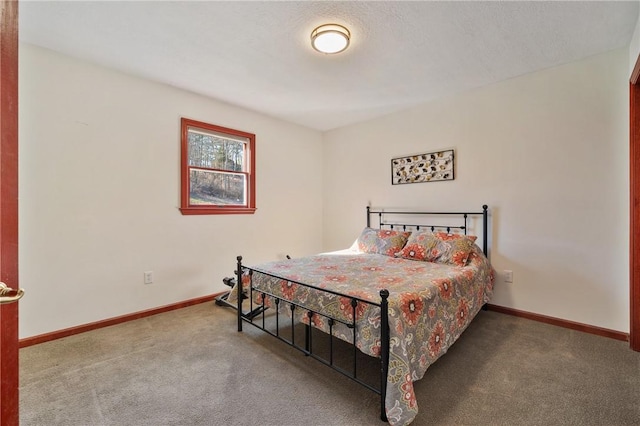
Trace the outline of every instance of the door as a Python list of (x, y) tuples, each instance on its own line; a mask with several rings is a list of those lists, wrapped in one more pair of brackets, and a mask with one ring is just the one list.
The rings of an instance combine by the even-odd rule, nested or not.
[[(0, 56), (0, 242), (0, 280), (12, 288), (18, 288), (18, 109), (18, 1), (0, 0), (1, 9)], [(18, 365), (18, 303), (0, 304), (0, 425), (13, 426), (19, 424)]]

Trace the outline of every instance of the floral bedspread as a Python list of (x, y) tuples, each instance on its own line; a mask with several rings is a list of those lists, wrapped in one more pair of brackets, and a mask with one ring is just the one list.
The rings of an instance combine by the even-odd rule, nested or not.
[[(489, 301), (492, 294), (494, 277), (492, 267), (476, 245), (467, 266), (458, 267), (436, 263), (417, 261), (376, 254), (350, 253), (320, 255), (272, 262), (253, 267), (252, 286), (269, 292), (284, 299), (294, 300), (311, 310), (350, 322), (354, 312), (350, 298), (325, 293), (287, 281), (296, 281), (376, 303), (380, 302), (380, 289), (389, 290), (389, 324), (390, 338), (389, 365), (385, 406), (390, 425), (406, 425), (412, 422), (418, 411), (413, 383), (423, 377), (428, 367), (447, 351), (466, 328), (485, 302)], [(380, 356), (380, 307), (358, 303), (355, 311), (357, 327), (356, 346), (367, 355)], [(344, 326), (333, 329), (334, 336), (352, 342), (353, 331)], [(313, 316), (311, 320), (316, 327), (329, 330), (322, 316)], [(280, 277), (280, 279), (260, 273), (260, 271)], [(248, 280), (243, 278), (243, 284), (248, 286)]]

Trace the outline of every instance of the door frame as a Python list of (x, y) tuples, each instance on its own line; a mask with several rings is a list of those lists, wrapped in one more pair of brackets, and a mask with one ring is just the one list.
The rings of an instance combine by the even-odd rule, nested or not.
[(640, 55), (636, 62), (630, 78), (629, 92), (630, 96), (630, 141), (629, 150), (630, 172), (630, 268), (630, 331), (629, 338), (631, 350), (640, 351), (640, 86), (639, 82), (640, 72)]
[[(0, 45), (0, 132), (1, 136), (0, 147), (0, 280), (15, 289), (19, 288), (18, 277), (18, 0), (0, 0), (1, 16)], [(18, 303), (0, 304), (0, 424), (10, 426), (19, 425), (19, 378)]]

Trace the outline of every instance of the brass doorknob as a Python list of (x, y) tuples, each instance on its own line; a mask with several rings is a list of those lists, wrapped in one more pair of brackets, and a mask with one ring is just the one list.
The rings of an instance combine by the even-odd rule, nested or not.
[(16, 290), (9, 287), (3, 282), (0, 282), (0, 304), (12, 303), (18, 300), (24, 296), (24, 290), (20, 288), (20, 289)]

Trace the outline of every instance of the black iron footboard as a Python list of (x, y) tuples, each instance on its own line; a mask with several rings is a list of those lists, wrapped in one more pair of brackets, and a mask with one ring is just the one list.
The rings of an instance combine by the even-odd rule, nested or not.
[[(380, 416), (383, 421), (387, 421), (385, 406), (385, 402), (389, 356), (388, 301), (389, 292), (384, 289), (380, 291), (380, 302), (376, 303), (352, 296), (326, 289), (319, 288), (308, 284), (253, 269), (242, 265), (242, 256), (237, 256), (237, 309), (238, 331), (242, 332), (243, 322), (249, 323), (267, 333), (304, 353), (372, 391), (380, 395)], [(315, 290), (350, 299), (352, 310), (352, 321), (348, 322), (313, 310), (297, 302), (283, 298), (265, 290), (254, 288), (250, 278), (246, 299), (250, 305), (248, 313), (243, 312), (241, 292), (243, 288), (243, 276), (247, 271), (251, 279), (254, 271), (266, 275)], [(375, 387), (358, 378), (358, 369), (356, 339), (357, 330), (356, 315), (357, 306), (362, 303), (380, 308), (381, 323), (380, 348), (380, 387)], [(353, 362), (350, 371), (340, 367), (334, 363), (334, 338), (333, 328), (336, 323), (340, 323), (352, 330)], [(315, 315), (326, 319), (329, 326), (329, 355), (327, 359), (314, 353), (311, 327)], [(304, 346), (297, 344), (295, 336), (295, 309), (305, 310), (308, 321), (304, 328)], [(290, 337), (280, 333), (280, 304), (286, 304), (291, 311), (290, 319), (291, 331)], [(268, 309), (265, 305), (266, 296), (275, 302), (275, 331), (265, 327), (265, 313)], [(256, 292), (258, 300), (262, 303), (254, 303)], [(284, 321), (289, 320), (288, 314)]]

